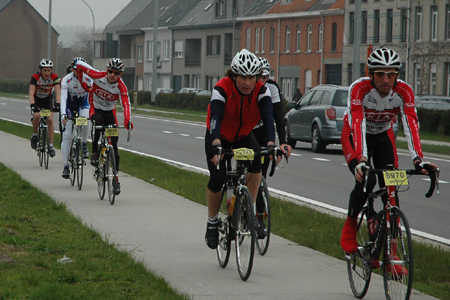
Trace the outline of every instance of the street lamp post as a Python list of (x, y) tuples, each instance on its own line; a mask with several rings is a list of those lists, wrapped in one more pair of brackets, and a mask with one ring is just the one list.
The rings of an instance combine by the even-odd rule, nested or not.
[(95, 19), (94, 14), (91, 8), (88, 3), (84, 0), (82, 0), (88, 7), (91, 12), (93, 20), (93, 24), (92, 39), (92, 65), (94, 64), (95, 48), (94, 42), (95, 26)]

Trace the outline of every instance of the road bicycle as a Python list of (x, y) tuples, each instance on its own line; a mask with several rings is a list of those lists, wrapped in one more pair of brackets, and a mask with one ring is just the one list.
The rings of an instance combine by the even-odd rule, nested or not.
[[(219, 243), (216, 250), (219, 264), (222, 268), (226, 267), (229, 261), (231, 246), (231, 241), (235, 239), (236, 260), (239, 274), (242, 280), (246, 281), (250, 276), (253, 264), (255, 246), (257, 238), (252, 198), (250, 192), (246, 186), (246, 177), (247, 163), (262, 155), (269, 155), (270, 150), (266, 148), (261, 148), (261, 153), (255, 153), (252, 149), (244, 148), (235, 149), (231, 150), (218, 147), (218, 156), (224, 155), (226, 170), (226, 181), (223, 187), (220, 207), (224, 201), (228, 206), (219, 211), (218, 229), (219, 233)], [(232, 159), (234, 156), (235, 162), (235, 166), (233, 167)], [(231, 198), (229, 204), (227, 198)], [(218, 167), (221, 164), (219, 160)]]
[[(256, 215), (257, 219), (261, 219), (266, 226), (267, 235), (264, 238), (256, 240), (256, 246), (259, 254), (263, 256), (267, 253), (269, 245), (270, 240), (271, 226), (271, 215), (270, 196), (266, 179), (262, 176), (261, 182), (258, 194), (256, 201)], [(272, 164), (272, 168), (269, 175), (272, 177), (274, 173), (276, 165)], [(284, 156), (286, 164), (288, 163), (287, 152), (288, 150), (286, 146)], [(281, 154), (278, 149), (274, 150)], [(263, 156), (261, 159), (264, 160), (266, 157)], [(274, 155), (277, 156), (278, 154)]]
[(83, 181), (83, 173), (84, 165), (86, 165), (84, 157), (83, 150), (82, 131), (88, 124), (88, 118), (78, 116), (77, 112), (74, 117), (68, 118), (67, 119), (72, 121), (72, 136), (70, 144), (69, 162), (70, 178), (70, 182), (73, 187), (76, 180), (77, 184), (78, 190), (81, 190)]
[[(117, 175), (117, 172), (114, 149), (111, 143), (111, 137), (118, 136), (119, 134), (119, 129), (116, 125), (96, 125), (93, 121), (92, 132), (93, 137), (95, 129), (101, 130), (100, 144), (99, 149), (98, 165), (93, 169), (93, 178), (97, 183), (97, 188), (100, 199), (103, 201), (107, 185), (108, 189), (108, 198), (111, 205), (113, 205), (115, 201), (115, 193), (114, 193)], [(131, 135), (131, 130), (128, 130), (127, 143), (130, 139)], [(119, 127), (124, 129), (126, 127)]]
[[(414, 169), (403, 170), (385, 169), (376, 169), (366, 168), (365, 173), (365, 186), (367, 183), (369, 174), (378, 174), (384, 178), (387, 187), (369, 194), (367, 202), (363, 208), (357, 223), (357, 231), (358, 251), (353, 254), (345, 254), (350, 286), (355, 297), (361, 299), (366, 295), (370, 282), (372, 270), (381, 268), (382, 272), (386, 299), (391, 300), (410, 299), (413, 277), (413, 249), (412, 238), (408, 221), (405, 214), (398, 206), (398, 193), (407, 190), (409, 186), (408, 178), (414, 175), (425, 175)], [(427, 198), (431, 197), (435, 189), (439, 195), (439, 168), (429, 172), (431, 184), (426, 196)], [(374, 199), (387, 194), (387, 200), (384, 204), (384, 208), (377, 213), (374, 209)], [(401, 186), (408, 186), (402, 190)], [(383, 254), (382, 259), (379, 258)]]
[[(40, 119), (38, 132), (37, 139), (37, 145), (36, 149), (37, 155), (39, 159), (39, 165), (42, 167), (44, 164), (45, 169), (48, 169), (49, 157), (49, 137), (47, 119), (51, 114), (51, 110), (47, 109), (40, 109)], [(32, 113), (33, 116), (33, 110)]]

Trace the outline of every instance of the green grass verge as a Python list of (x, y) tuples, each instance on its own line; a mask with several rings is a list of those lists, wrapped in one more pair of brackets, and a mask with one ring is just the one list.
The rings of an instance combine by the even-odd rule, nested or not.
[[(343, 219), (319, 212), (309, 208), (274, 198), (271, 198), (272, 212), (272, 233), (283, 237), (301, 245), (309, 247), (339, 259), (343, 259), (343, 253), (339, 243), (340, 236), (344, 221)], [(121, 171), (201, 204), (206, 205), (205, 196), (205, 188), (208, 176), (191, 172), (177, 168), (152, 158), (137, 155), (121, 150)], [(415, 271), (414, 278), (414, 288), (440, 299), (450, 299), (450, 252), (426, 244), (414, 242), (415, 259), (414, 264)], [(0, 130), (16, 134), (29, 139), (30, 127), (0, 121)], [(59, 248), (69, 247), (64, 245), (66, 239), (61, 239)], [(30, 218), (34, 218), (34, 214), (29, 213)], [(22, 250), (27, 252), (32, 250), (26, 248)], [(8, 246), (14, 243), (10, 241)], [(2, 171), (0, 177), (4, 176)], [(26, 277), (25, 271), (22, 275)], [(343, 262), (342, 267), (346, 267)]]

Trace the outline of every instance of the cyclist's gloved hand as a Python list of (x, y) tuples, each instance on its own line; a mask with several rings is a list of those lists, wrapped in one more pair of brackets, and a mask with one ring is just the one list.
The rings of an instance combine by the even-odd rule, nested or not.
[(416, 170), (418, 171), (422, 171), (424, 168), (426, 171), (430, 171), (434, 169), (434, 165), (433, 167), (430, 162), (424, 162), (420, 160), (417, 160), (414, 165)]
[(30, 104), (30, 107), (34, 113), (35, 111), (36, 113), (40, 111), (39, 107), (37, 107), (35, 103), (31, 103), (33, 104)]
[(129, 129), (133, 130), (134, 126), (134, 124), (132, 123), (130, 119), (125, 119), (124, 121), (124, 125), (127, 130), (131, 130)]
[(60, 103), (55, 103), (54, 108), (51, 110), (54, 112), (59, 112), (60, 110)]
[(221, 144), (220, 144), (217, 143), (213, 144), (211, 149), (208, 155), (208, 158), (211, 159), (216, 155), (220, 154), (219, 153), (219, 148), (221, 148)]

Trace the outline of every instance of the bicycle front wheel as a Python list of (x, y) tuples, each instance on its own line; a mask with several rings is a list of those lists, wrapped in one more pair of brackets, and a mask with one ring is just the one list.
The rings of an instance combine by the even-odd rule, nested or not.
[(347, 268), (350, 286), (355, 297), (361, 299), (366, 295), (369, 285), (371, 278), (371, 260), (369, 234), (368, 229), (364, 220), (367, 213), (363, 213), (359, 220), (357, 227), (357, 232), (358, 252), (351, 254), (346, 254), (347, 264)]
[(42, 151), (43, 147), (41, 139), (41, 134), (42, 130), (40, 129), (39, 128), (37, 140), (37, 145), (36, 149), (39, 161), (40, 168), (41, 166), (42, 168), (43, 162), (44, 152)]
[(271, 221), (270, 201), (270, 197), (266, 180), (262, 177), (257, 199), (256, 201), (257, 219), (262, 220), (266, 228), (267, 235), (262, 239), (258, 238), (256, 243), (257, 249), (260, 255), (265, 255), (268, 249), (270, 239)]
[(241, 187), (238, 193), (234, 207), (233, 218), (236, 222), (235, 226), (236, 230), (236, 239), (235, 243), (236, 247), (236, 258), (239, 274), (242, 280), (246, 281), (249, 277), (251, 273), (253, 263), (255, 243), (256, 243), (255, 223), (255, 216), (254, 218), (252, 199), (249, 190), (245, 187)]
[(114, 190), (115, 180), (117, 173), (115, 165), (115, 159), (114, 150), (112, 146), (109, 146), (107, 151), (108, 151), (107, 159), (105, 167), (105, 175), (107, 180), (108, 192), (109, 201), (111, 205), (113, 205), (115, 201), (115, 194)]
[(42, 137), (43, 153), (43, 157), (45, 169), (48, 169), (49, 157), (49, 141), (48, 130), (46, 127), (45, 130), (44, 129)]
[(386, 300), (402, 300), (409, 299), (411, 293), (413, 277), (413, 256), (412, 239), (409, 224), (405, 215), (399, 208), (393, 208), (390, 213), (390, 228), (388, 228), (388, 243), (385, 247), (384, 254), (384, 260), (383, 275)]
[(80, 140), (78, 140), (76, 148), (76, 162), (77, 184), (78, 190), (81, 190), (83, 181), (83, 170), (84, 160), (82, 151), (83, 151), (82, 145)]
[(74, 142), (72, 141), (70, 145), (69, 160), (70, 179), (70, 182), (72, 186), (74, 186), (76, 174), (76, 161), (75, 154), (76, 156), (76, 151), (74, 151)]

